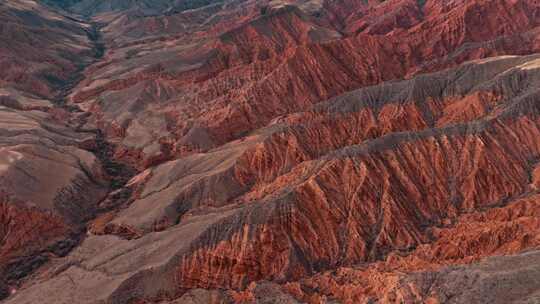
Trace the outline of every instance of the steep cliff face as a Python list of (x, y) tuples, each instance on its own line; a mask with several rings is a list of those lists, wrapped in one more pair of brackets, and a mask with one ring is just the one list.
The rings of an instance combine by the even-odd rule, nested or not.
[[(8, 16), (28, 16), (35, 6), (58, 21), (45, 24), (54, 28), (53, 43), (42, 48), (47, 55), (65, 49), (55, 73), (62, 85), (55, 84), (37, 68), (24, 72), (43, 86), (39, 90), (4, 76), (0, 93), (0, 132), (6, 136), (0, 142), (0, 266), (8, 304), (35, 303), (390, 303), (506, 303), (537, 300), (540, 287), (537, 265), (540, 246), (540, 165), (540, 63), (538, 33), (540, 6), (536, 1), (475, 0), (309, 1), (83, 1), (61, 5), (68, 11), (52, 9), (32, 2), (11, 0), (0, 8)], [(13, 20), (23, 32), (32, 29), (34, 17)], [(88, 15), (89, 21), (75, 21), (75, 13)], [(7, 47), (6, 55), (15, 58), (16, 49)]]

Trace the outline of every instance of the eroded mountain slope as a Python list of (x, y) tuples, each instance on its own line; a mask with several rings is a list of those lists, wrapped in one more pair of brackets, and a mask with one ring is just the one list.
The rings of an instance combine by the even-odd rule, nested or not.
[[(19, 249), (38, 251), (74, 232), (74, 242), (60, 253), (29, 254), (48, 262), (25, 280), (8, 279), (14, 293), (5, 303), (275, 303), (347, 303), (484, 302), (504, 303), (534, 301), (540, 289), (535, 264), (538, 259), (540, 221), (538, 204), (540, 141), (538, 98), (540, 58), (538, 52), (539, 3), (532, 1), (479, 0), (475, 1), (226, 1), (222, 2), (142, 1), (83, 1), (63, 7), (71, 12), (50, 10), (74, 27), (69, 33), (87, 32), (82, 60), (72, 63), (81, 74), (67, 73), (58, 87), (37, 71), (36, 77), (47, 89), (37, 90), (6, 81), (6, 132), (16, 128), (34, 148), (20, 147), (19, 136), (2, 155), (7, 197), (26, 202), (13, 221), (7, 216), (3, 230), (25, 235), (23, 242), (5, 241), (5, 259), (21, 256)], [(17, 204), (5, 199), (3, 212), (9, 215)], [(39, 224), (33, 229), (24, 224), (27, 217)], [(25, 173), (35, 181), (27, 185), (20, 180)], [(491, 284), (503, 280), (509, 281), (492, 291)], [(125, 164), (137, 168), (133, 179)], [(63, 258), (80, 237), (81, 244)], [(59, 177), (52, 179), (48, 168), (53, 168)], [(75, 13), (87, 14), (91, 20), (85, 21)], [(21, 277), (36, 267), (21, 270)]]
[[(128, 184), (134, 188), (134, 201), (93, 236), (86, 239), (76, 251), (41, 274), (46, 280), (16, 294), (12, 303), (30, 303), (47, 290), (58, 290), (52, 296), (56, 299), (94, 303), (96, 299), (89, 296), (97, 286), (84, 279), (98, 274), (109, 282), (99, 299), (121, 303), (137, 300), (172, 299), (193, 288), (245, 289), (253, 281), (270, 280), (285, 284), (285, 290), (303, 301), (322, 295), (346, 301), (360, 301), (388, 297), (386, 286), (376, 282), (366, 282), (364, 287), (342, 294), (347, 284), (332, 285), (322, 290), (312, 287), (322, 280), (339, 280), (331, 273), (305, 279), (322, 271), (348, 266), (360, 279), (366, 271), (375, 276), (390, 276), (383, 269), (401, 272), (430, 270), (450, 264), (471, 262), (489, 255), (515, 253), (540, 244), (535, 167), (540, 147), (538, 143), (538, 110), (535, 101), (538, 78), (537, 55), (527, 57), (509, 57), (469, 63), (458, 69), (420, 76), (410, 80), (361, 89), (317, 106), (311, 110), (290, 115), (248, 137), (203, 154), (196, 154), (149, 169)], [(354, 117), (363, 122), (365, 134), (350, 135), (345, 129), (359, 130), (358, 126), (349, 127)], [(328, 122), (335, 123), (331, 136), (309, 136), (309, 132), (323, 132)], [(457, 118), (454, 109), (465, 102), (479, 106), (463, 109), (471, 111)], [(66, 290), (58, 288), (73, 278), (77, 288)], [(353, 267), (365, 263), (366, 270)]]
[[(390, 1), (403, 10), (414, 10), (419, 16), (407, 26), (389, 24), (385, 30), (372, 30), (383, 8), (390, 6), (391, 2), (371, 6), (359, 1), (355, 7), (365, 13), (363, 29), (349, 33), (329, 22), (331, 8), (322, 7), (320, 13), (314, 16), (297, 6), (265, 6), (260, 2), (227, 3), (160, 17), (133, 18), (130, 22), (137, 26), (130, 32), (121, 32), (127, 27), (118, 27), (119, 18), (104, 28), (104, 37), (114, 46), (103, 63), (90, 70), (86, 78), (72, 94), (72, 101), (95, 113), (90, 121), (103, 126), (109, 139), (119, 143), (120, 153), (128, 153), (141, 169), (164, 159), (176, 158), (190, 152), (205, 151), (240, 137), (267, 124), (277, 116), (287, 114), (355, 88), (456, 65), (467, 60), (497, 55), (534, 53), (537, 49), (538, 4), (530, 1), (464, 1), (445, 4), (439, 1), (427, 1), (420, 10), (416, 1)], [(160, 36), (155, 38), (141, 37), (126, 43), (120, 42), (141, 31), (150, 22)], [(482, 25), (475, 21), (479, 15), (486, 19)], [(149, 29), (141, 32), (147, 35), (153, 31)], [(231, 25), (231, 17), (239, 21)], [(193, 18), (194, 14), (208, 18)], [(501, 20), (519, 20), (519, 22), (507, 22)], [(170, 33), (179, 29), (182, 33)]]

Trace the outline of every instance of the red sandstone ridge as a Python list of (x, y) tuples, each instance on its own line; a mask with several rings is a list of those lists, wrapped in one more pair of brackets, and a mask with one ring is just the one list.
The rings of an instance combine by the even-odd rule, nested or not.
[[(206, 22), (186, 17), (187, 12), (159, 17), (162, 24), (183, 21), (180, 28), (190, 28), (189, 32), (147, 38), (137, 33), (132, 42), (113, 46), (104, 63), (88, 71), (88, 81), (82, 82), (72, 95), (72, 100), (95, 113), (90, 120), (103, 127), (110, 139), (119, 143), (123, 154), (128, 150), (141, 169), (155, 163), (154, 159), (170, 159), (196, 151), (205, 151), (242, 136), (268, 123), (277, 116), (287, 114), (355, 88), (457, 65), (468, 60), (498, 55), (531, 53), (537, 50), (538, 5), (530, 1), (462, 1), (444, 5), (442, 1), (429, 1), (421, 6), (415, 1), (388, 1), (384, 3), (368, 5), (362, 2), (345, 4), (359, 9), (351, 15), (335, 11), (338, 4), (267, 4), (248, 2), (242, 12), (215, 7), (203, 9)], [(104, 39), (117, 42), (116, 29), (104, 27)], [(148, 18), (135, 18), (130, 22), (143, 26)], [(348, 25), (335, 25), (333, 18), (338, 18)], [(231, 27), (228, 14), (239, 23)], [(476, 22), (478, 14), (483, 16), (484, 23)], [(155, 49), (155, 52), (139, 51), (145, 48)], [(165, 34), (175, 28), (162, 28)], [(520, 20), (514, 23), (499, 20)]]
[[(0, 76), (0, 229), (0, 283), (8, 304), (45, 303), (456, 303), (532, 303), (539, 298), (540, 206), (540, 106), (539, 3), (531, 0), (267, 1), (263, 0), (189, 1), (107, 1), (95, 0), (38, 2), (10, 0), (0, 6), (8, 25), (24, 33), (10, 38), (16, 43), (1, 50), (13, 59), (20, 44), (32, 51), (15, 69), (40, 85), (19, 83), (13, 69)], [(39, 23), (54, 43), (33, 46), (22, 38), (35, 36)], [(31, 62), (49, 57), (44, 65), (33, 66)]]
[[(531, 179), (539, 146), (535, 139), (538, 132), (537, 106), (534, 102), (536, 56), (511, 57), (469, 63), (458, 69), (419, 76), (414, 79), (361, 89), (317, 106), (313, 109), (288, 116), (246, 138), (205, 153), (195, 154), (149, 169), (128, 184), (134, 191), (133, 202), (110, 219), (108, 225), (139, 231), (127, 240), (112, 235), (90, 236), (67, 258), (40, 275), (45, 283), (32, 285), (13, 298), (14, 303), (28, 303), (45, 290), (56, 289), (72, 277), (79, 287), (56, 296), (66, 299), (87, 298), (97, 288), (84, 277), (96, 276), (108, 284), (95, 299), (122, 302), (176, 298), (193, 288), (231, 288), (228, 293), (214, 296), (233, 301), (256, 301), (257, 297), (284, 297), (292, 301), (320, 301), (331, 298), (351, 303), (373, 299), (413, 299), (399, 282), (410, 279), (404, 273), (416, 271), (442, 271), (446, 265), (471, 263), (487, 256), (520, 252), (540, 245), (535, 179)], [(449, 120), (446, 109), (452, 109), (466, 101), (479, 104), (469, 114)], [(413, 294), (418, 299), (441, 298), (446, 291), (433, 291), (429, 294)], [(364, 121), (365, 135), (348, 133), (360, 129), (348, 123)], [(334, 124), (332, 136), (316, 136), (330, 123)], [(261, 280), (274, 280), (273, 287), (257, 287)], [(326, 270), (350, 271), (346, 279)], [(366, 275), (381, 278), (374, 281), (361, 280)], [(529, 80), (510, 86), (515, 78)]]

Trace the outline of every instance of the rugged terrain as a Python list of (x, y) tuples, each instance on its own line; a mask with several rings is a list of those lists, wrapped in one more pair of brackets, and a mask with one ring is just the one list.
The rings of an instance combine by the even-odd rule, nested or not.
[(284, 1), (250, 0), (68, 1), (6, 0), (0, 4), (0, 36), (5, 43), (0, 46), (0, 288), (6, 303), (480, 303), (537, 303), (540, 297), (540, 54), (540, 3), (533, 0), (405, 0), (371, 1), (358, 0)]

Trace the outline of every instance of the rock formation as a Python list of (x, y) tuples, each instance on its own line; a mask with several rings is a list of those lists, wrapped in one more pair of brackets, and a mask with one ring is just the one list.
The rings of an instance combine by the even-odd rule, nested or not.
[[(55, 303), (532, 303), (540, 298), (540, 163), (540, 39), (540, 4), (532, 0), (267, 1), (263, 0), (187, 1), (36, 1), (8, 0), (0, 6), (2, 36), (15, 43), (1, 47), (0, 98), (0, 266), (3, 293), (8, 304)], [(18, 59), (20, 48), (29, 49)]]

